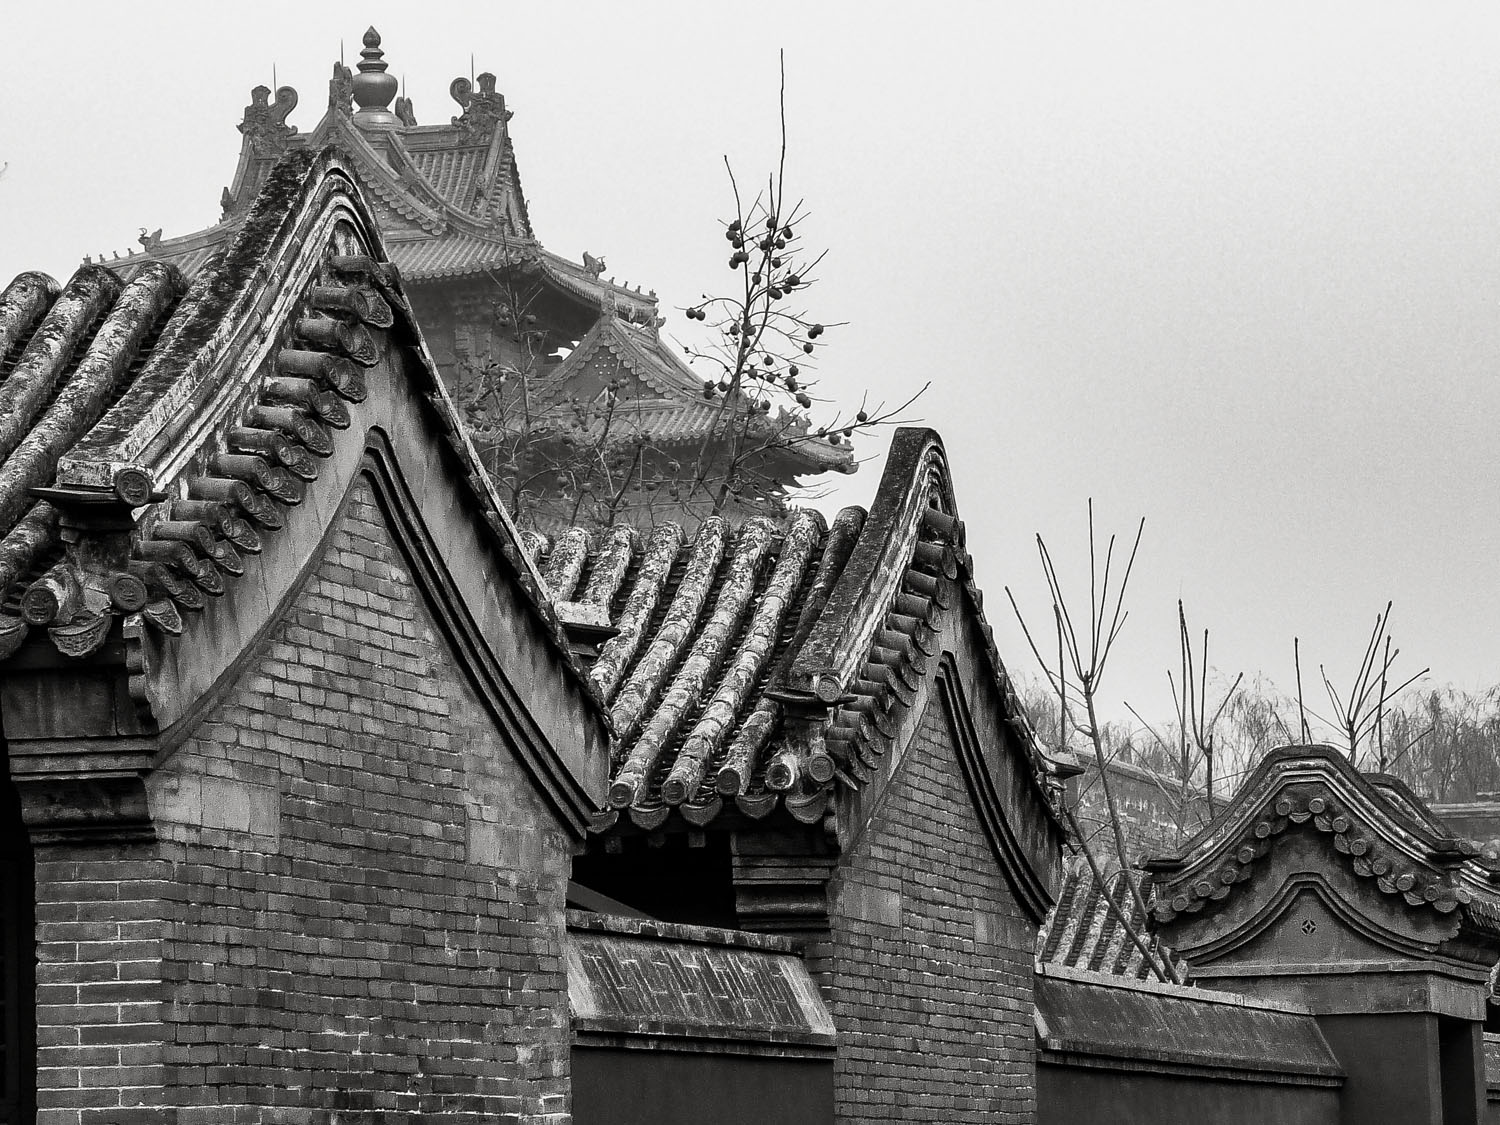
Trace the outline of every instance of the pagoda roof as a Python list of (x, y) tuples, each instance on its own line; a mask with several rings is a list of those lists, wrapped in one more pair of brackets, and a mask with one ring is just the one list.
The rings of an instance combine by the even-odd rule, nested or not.
[[(847, 443), (835, 446), (812, 432), (807, 416), (783, 408), (774, 416), (759, 412), (748, 396), (705, 398), (704, 380), (663, 341), (654, 325), (634, 325), (614, 316), (602, 316), (562, 362), (535, 382), (538, 402), (559, 409), (573, 399), (593, 399), (612, 383), (624, 384), (609, 419), (612, 436), (628, 442), (648, 433), (654, 446), (699, 445), (724, 427), (726, 408), (753, 413), (747, 420), (752, 439), (766, 442), (767, 453), (784, 459), (791, 473), (854, 472), (857, 467), (852, 449)], [(589, 437), (601, 436), (606, 422), (601, 411), (584, 423)]]
[[(315, 127), (304, 133), (286, 122), (300, 100), (294, 87), (256, 88), (241, 124), (242, 150), (234, 176), (223, 197), (224, 218), (213, 227), (176, 238), (142, 237), (143, 250), (107, 263), (128, 272), (147, 260), (172, 262), (190, 279), (233, 238), (258, 191), (283, 152), (302, 149), (316, 152), (332, 144), (343, 152), (386, 237), (390, 258), (409, 283), (481, 275), (496, 268), (529, 263), (566, 295), (597, 312), (610, 311), (643, 323), (657, 318), (656, 295), (602, 278), (602, 261), (578, 263), (543, 249), (533, 233), (508, 126), (511, 115), (491, 73), (479, 76), (476, 87), (466, 79), (455, 79), (449, 90), (463, 112), (444, 124), (417, 125), (409, 103), (397, 102), (398, 114), (352, 105), (367, 74), (355, 75), (336, 63), (327, 108)], [(378, 58), (380, 37), (370, 29), (365, 55)]]

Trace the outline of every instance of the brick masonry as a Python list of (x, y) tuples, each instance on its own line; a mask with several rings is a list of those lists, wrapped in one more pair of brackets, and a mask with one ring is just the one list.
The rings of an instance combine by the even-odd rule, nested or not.
[(38, 850), (39, 1125), (231, 1122), (567, 1121), (568, 1019), (563, 951), (570, 840), (496, 729), (432, 622), (366, 482), (353, 489), (312, 575), (196, 731), (148, 780), (156, 840), (89, 848), (44, 846)]
[(1035, 1118), (1035, 1047), (1032, 1014), (1032, 953), (1036, 929), (1017, 904), (984, 835), (964, 784), (943, 702), (934, 694), (866, 829), (845, 855), (831, 891), (832, 939), (831, 1005), (840, 1040), (834, 1085), (840, 1122), (1032, 1122)]

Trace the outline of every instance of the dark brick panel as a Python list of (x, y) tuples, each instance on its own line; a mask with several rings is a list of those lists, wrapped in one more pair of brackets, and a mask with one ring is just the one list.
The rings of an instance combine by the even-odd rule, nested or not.
[(1035, 1118), (1035, 1049), (1032, 1010), (1032, 952), (1036, 930), (1015, 901), (980, 826), (964, 784), (944, 707), (934, 694), (870, 822), (840, 867), (833, 895), (832, 1006), (840, 1041), (834, 1086), (840, 1122), (1032, 1122)]

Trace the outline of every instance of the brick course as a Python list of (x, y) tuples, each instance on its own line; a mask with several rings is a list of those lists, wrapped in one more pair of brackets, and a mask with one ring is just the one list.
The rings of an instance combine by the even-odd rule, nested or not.
[(92, 849), (42, 847), (37, 851), (41, 1125), (150, 1121), (229, 1122), (567, 1121), (568, 1042), (562, 926), (571, 841), (494, 726), (425, 609), (367, 482), (348, 498), (320, 562), (255, 656), (190, 737), (148, 780), (157, 841)]
[(840, 1122), (1032, 1122), (1035, 1115), (1035, 1051), (1032, 1012), (1032, 956), (1035, 928), (1016, 903), (984, 835), (965, 786), (942, 702), (934, 694), (867, 827), (843, 860), (832, 891), (832, 1007), (840, 1038), (835, 1083)]

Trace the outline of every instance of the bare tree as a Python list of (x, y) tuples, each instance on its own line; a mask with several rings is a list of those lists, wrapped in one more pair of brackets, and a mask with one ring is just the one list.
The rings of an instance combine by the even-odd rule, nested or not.
[[(1098, 691), (1113, 648), (1128, 615), (1122, 605), (1144, 528), (1144, 518), (1138, 525), (1132, 547), (1117, 576), (1114, 571), (1116, 538), (1111, 534), (1100, 566), (1091, 499), (1088, 506), (1090, 586), (1087, 618), (1081, 631), (1065, 599), (1053, 560), (1043, 538), (1037, 534), (1036, 544), (1050, 600), (1056, 647), (1055, 664), (1044, 657), (1008, 585), (1005, 590), (1033, 654), (1057, 700), (1059, 747), (1066, 747), (1070, 729), (1084, 738), (1092, 751), (1108, 814), (1113, 857), (1140, 917), (1148, 913), (1139, 882), (1130, 876), (1131, 862), (1120, 811), (1109, 774), (1111, 755), (1097, 709)], [(1103, 895), (1111, 914), (1159, 980), (1182, 983), (1171, 958), (1163, 952), (1152, 935), (1142, 933), (1113, 894)], [(1063, 810), (1073, 837), (1099, 886), (1109, 885), (1095, 842), (1081, 831), (1074, 809), (1065, 804)], [(1081, 718), (1075, 717), (1073, 708), (1081, 708)]]
[(1500, 686), (1473, 694), (1450, 686), (1416, 693), (1401, 706), (1389, 708), (1384, 718), (1388, 771), (1408, 782), (1416, 790), (1433, 801), (1469, 801), (1500, 790)]
[[(702, 342), (685, 347), (687, 361), (706, 370), (700, 393), (717, 408), (691, 453), (662, 439), (640, 423), (617, 379), (588, 399), (556, 397), (546, 350), (555, 343), (539, 324), (534, 306), (540, 291), (523, 266), (495, 272), (496, 312), (507, 343), (505, 353), (478, 357), (460, 379), (460, 397), (484, 458), (523, 524), (543, 515), (559, 522), (611, 525), (629, 508), (635, 522), (648, 522), (655, 506), (700, 516), (722, 513), (742, 502), (779, 512), (791, 463), (803, 464), (820, 449), (846, 448), (857, 433), (900, 422), (902, 414), (926, 388), (891, 409), (862, 399), (856, 409), (839, 409), (822, 397), (814, 370), (828, 331), (841, 325), (817, 320), (803, 303), (827, 254), (804, 241), (809, 213), (784, 190), (787, 145), (784, 65), (780, 91), (781, 148), (777, 167), (754, 198), (746, 200), (726, 156), (734, 206), (721, 231), (732, 249), (727, 262), (737, 281), (728, 294), (707, 294), (681, 311), (709, 330)], [(648, 347), (666, 348), (650, 324)], [(826, 419), (815, 425), (810, 413), (817, 404)]]
[(1327, 717), (1307, 705), (1302, 693), (1300, 666), (1300, 641), (1294, 638), (1294, 653), (1298, 674), (1298, 706), (1304, 741), (1310, 740), (1309, 714), (1333, 730), (1351, 761), (1358, 763), (1361, 744), (1366, 746), (1367, 764), (1383, 773), (1392, 762), (1385, 743), (1385, 718), (1392, 700), (1430, 671), (1427, 667), (1391, 687), (1391, 673), (1400, 650), (1392, 650), (1389, 623), (1393, 602), (1378, 614), (1363, 656), (1347, 692), (1336, 689), (1324, 666), (1319, 664), (1319, 674), (1329, 702)]

